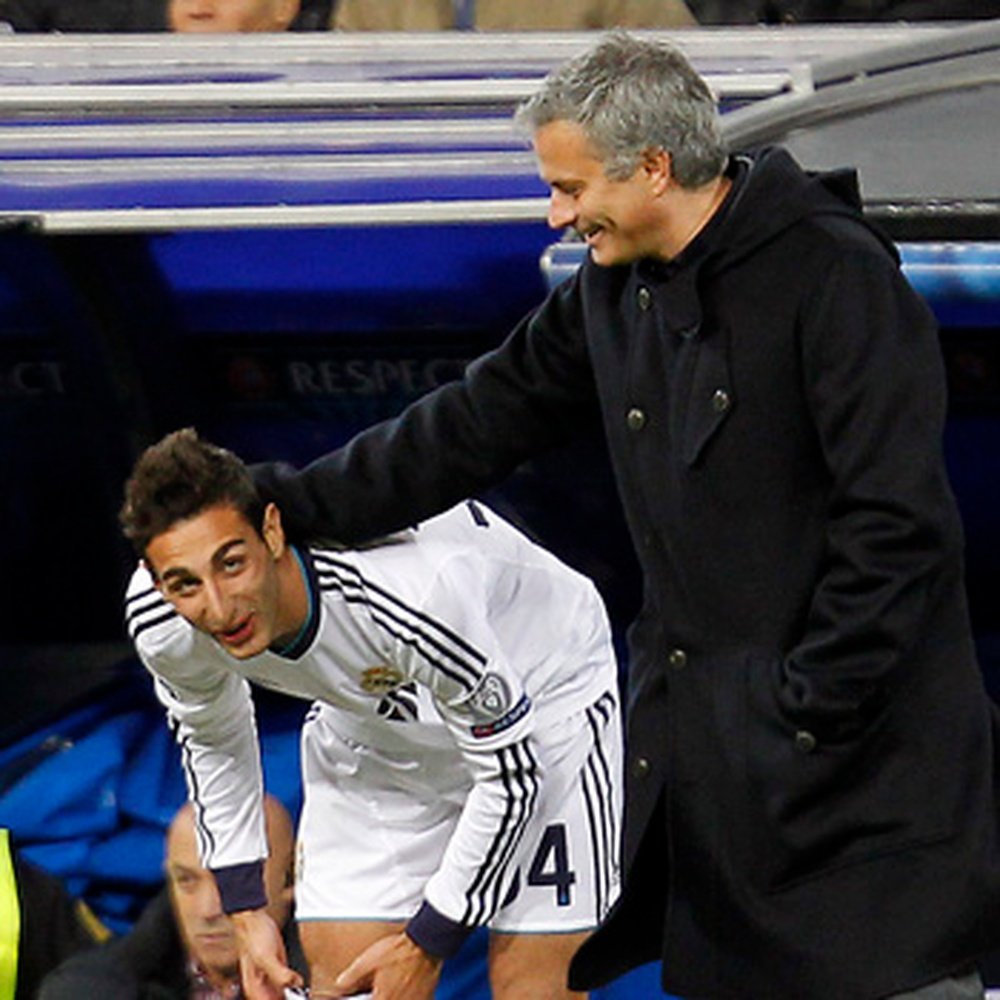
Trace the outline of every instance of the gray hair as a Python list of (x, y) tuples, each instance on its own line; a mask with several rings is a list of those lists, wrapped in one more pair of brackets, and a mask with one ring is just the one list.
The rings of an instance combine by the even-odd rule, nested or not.
[(722, 174), (727, 154), (720, 132), (717, 104), (709, 87), (678, 48), (662, 42), (637, 38), (621, 30), (606, 35), (597, 45), (550, 72), (537, 92), (517, 107), (515, 123), (531, 132), (557, 120), (579, 124), (602, 160), (606, 176), (617, 181), (630, 177), (640, 165), (642, 154), (651, 149), (663, 149), (671, 155), (673, 176), (683, 188), (699, 187)]

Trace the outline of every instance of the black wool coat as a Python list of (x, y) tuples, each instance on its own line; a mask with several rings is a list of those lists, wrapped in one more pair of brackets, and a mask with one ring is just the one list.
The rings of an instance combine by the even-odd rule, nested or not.
[(940, 452), (946, 389), (932, 314), (900, 274), (896, 253), (861, 217), (853, 173), (811, 175), (778, 149), (732, 161), (733, 191), (710, 224), (676, 261), (603, 268), (588, 262), (495, 350), (472, 364), (463, 381), (444, 387), (299, 473), (277, 466), (257, 470), (263, 492), (277, 499), (292, 530), (355, 540), (400, 527), (499, 481), (524, 459), (566, 439), (599, 409), (623, 506), (643, 572), (644, 606), (630, 633), (624, 890), (621, 902), (573, 962), (575, 988), (598, 985), (644, 960), (662, 958), (664, 988), (687, 997), (781, 1000), (865, 1000), (934, 980), (968, 963), (1000, 936), (997, 723), (975, 660), (965, 604), (961, 528)]

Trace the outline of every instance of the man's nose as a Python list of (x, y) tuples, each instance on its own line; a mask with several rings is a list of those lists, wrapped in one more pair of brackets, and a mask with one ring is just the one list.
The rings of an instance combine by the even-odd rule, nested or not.
[(228, 625), (228, 602), (222, 590), (212, 580), (206, 580), (203, 585), (202, 592), (202, 622), (212, 631)]
[(220, 894), (213, 878), (207, 877), (202, 880), (198, 892), (197, 900), (199, 916), (204, 920), (208, 921), (221, 919), (225, 915), (222, 907)]
[(553, 229), (563, 229), (574, 225), (577, 215), (575, 200), (563, 192), (553, 190), (550, 195), (547, 223)]

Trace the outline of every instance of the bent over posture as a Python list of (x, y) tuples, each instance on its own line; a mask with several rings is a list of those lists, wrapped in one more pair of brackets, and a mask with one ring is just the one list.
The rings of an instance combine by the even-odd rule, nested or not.
[(266, 851), (261, 816), (262, 779), (248, 681), (313, 701), (302, 732), (304, 807), (299, 833), (296, 909), (314, 997), (339, 997), (370, 988), (378, 998), (430, 999), (442, 965), (476, 926), (491, 926), (490, 977), (494, 997), (565, 998), (569, 958), (617, 897), (621, 743), (614, 657), (604, 608), (593, 586), (479, 503), (466, 503), (376, 546), (356, 551), (291, 546), (286, 540), (277, 506), (261, 503), (243, 462), (188, 430), (170, 435), (143, 453), (127, 486), (122, 524), (144, 561), (127, 590), (127, 620), (131, 636), (176, 729), (198, 822), (202, 855), (240, 932), (248, 996), (270, 997), (299, 979), (287, 966), (276, 929), (264, 910), (261, 870)]

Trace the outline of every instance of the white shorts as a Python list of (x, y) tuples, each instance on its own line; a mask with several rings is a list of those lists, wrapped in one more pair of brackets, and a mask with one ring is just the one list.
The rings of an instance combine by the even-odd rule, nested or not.
[[(297, 920), (406, 921), (420, 908), (426, 883), (437, 870), (472, 784), (455, 749), (421, 749), (419, 760), (386, 754), (342, 738), (333, 726), (337, 711), (318, 703), (310, 712), (302, 734), (304, 804), (298, 835), (295, 900)], [(537, 741), (547, 780), (521, 849), (522, 862), (505, 904), (488, 924), (493, 930), (510, 933), (565, 933), (594, 929), (619, 894), (622, 793), (621, 726), (617, 695), (609, 692), (585, 710), (544, 728)]]

